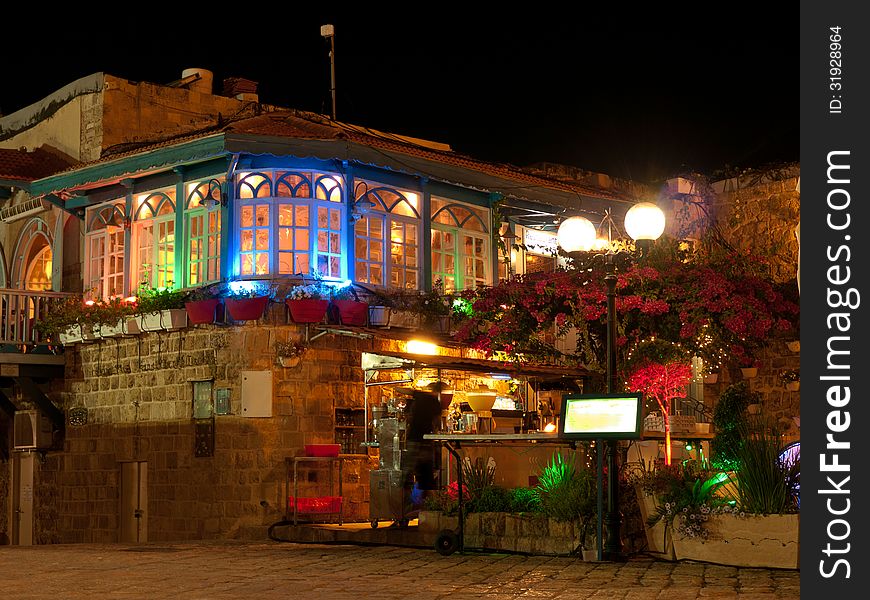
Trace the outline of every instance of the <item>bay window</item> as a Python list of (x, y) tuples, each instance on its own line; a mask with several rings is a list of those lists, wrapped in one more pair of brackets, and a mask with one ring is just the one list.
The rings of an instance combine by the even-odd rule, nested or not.
[(325, 277), (341, 278), (345, 276), (346, 268), (342, 251), (342, 226), (345, 219), (341, 179), (336, 176), (314, 172), (261, 171), (239, 174), (237, 187), (239, 202), (239, 271), (242, 276), (260, 277), (267, 276), (316, 273)]
[(368, 200), (372, 208), (355, 223), (356, 280), (364, 283), (408, 289), (420, 289), (420, 249), (419, 242), (423, 224), (420, 217), (419, 194), (412, 192), (393, 189), (366, 182), (361, 182), (356, 186), (355, 195), (356, 202)]
[(431, 225), (432, 269), (433, 282), (440, 279), (446, 292), (463, 289), (472, 289), (479, 285), (488, 285), (491, 281), (491, 275), (489, 211), (484, 208), (433, 197), (431, 201), (432, 221)]
[(90, 210), (87, 214), (85, 282), (86, 296), (95, 300), (124, 295), (124, 226), (126, 219), (122, 202), (116, 202)]

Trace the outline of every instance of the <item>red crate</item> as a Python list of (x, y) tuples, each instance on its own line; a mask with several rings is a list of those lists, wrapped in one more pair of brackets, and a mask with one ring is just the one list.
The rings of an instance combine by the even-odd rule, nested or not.
[(306, 444), (304, 447), (306, 456), (311, 457), (338, 457), (341, 448), (340, 444)]
[[(296, 499), (296, 511), (299, 513), (340, 513), (342, 505), (342, 497), (324, 496), (320, 497), (301, 497)], [(292, 513), (294, 505), (294, 496), (288, 496), (288, 508)]]

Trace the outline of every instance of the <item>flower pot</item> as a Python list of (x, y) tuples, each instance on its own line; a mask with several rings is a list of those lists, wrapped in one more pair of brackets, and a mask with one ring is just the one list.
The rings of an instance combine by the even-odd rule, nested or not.
[(270, 297), (266, 296), (261, 297), (245, 298), (226, 298), (225, 303), (227, 311), (231, 318), (236, 321), (256, 320), (262, 317), (268, 305)]
[(787, 342), (787, 346), (788, 350), (794, 353), (796, 353), (800, 351), (800, 340), (795, 340), (797, 341), (793, 341)]
[(450, 334), (452, 327), (452, 319), (450, 315), (444, 315), (438, 317), (437, 325), (439, 333), (446, 335)]
[(282, 368), (292, 368), (296, 367), (300, 363), (301, 357), (297, 356), (292, 357), (282, 356), (278, 356), (278, 362)]
[(758, 374), (758, 370), (755, 366), (750, 368), (741, 368), (741, 371), (744, 378), (747, 379), (755, 378)]
[(221, 299), (213, 298), (211, 299), (205, 299), (196, 301), (186, 302), (185, 307), (190, 323), (197, 324), (213, 323), (216, 318), (216, 311)]
[(798, 381), (794, 381), (786, 383), (786, 389), (791, 392), (794, 392), (799, 391), (800, 387), (800, 382)]
[(61, 344), (66, 345), (70, 345), (82, 341), (82, 329), (80, 325), (76, 324), (76, 325), (71, 326), (66, 330), (58, 333), (58, 337)]
[(704, 377), (704, 383), (707, 384), (713, 384), (717, 383), (718, 379), (718, 373), (712, 373)]
[(124, 322), (124, 330), (126, 335), (136, 335), (142, 333), (140, 325), (140, 320), (138, 316), (129, 316), (122, 319)]
[(367, 321), (368, 311), (368, 306), (366, 303), (353, 300), (334, 300), (333, 302), (338, 310), (339, 319), (341, 324), (355, 326), (365, 326)]
[(654, 495), (645, 493), (640, 487), (636, 485), (635, 490), (642, 520), (644, 524), (647, 543), (647, 551), (654, 556), (666, 560), (674, 560), (674, 553), (671, 527), (667, 526), (664, 520), (660, 520), (651, 528), (647, 523), (649, 517), (657, 513), (656, 502)]
[(749, 404), (746, 409), (748, 414), (753, 415), (755, 415), (760, 414), (761, 410), (761, 404), (753, 403), (754, 404)]
[(81, 342), (86, 343), (92, 342), (101, 338), (100, 334), (93, 325), (84, 324), (80, 326), (81, 332)]
[(586, 562), (594, 562), (598, 560), (597, 555), (597, 549), (592, 549), (590, 550), (584, 549), (581, 551), (582, 555), (582, 560)]
[(170, 331), (180, 329), (187, 326), (187, 313), (185, 309), (168, 309), (164, 310), (140, 315), (140, 327), (142, 331), (159, 331), (163, 330)]
[(294, 322), (299, 323), (317, 323), (322, 321), (326, 313), (329, 304), (327, 300), (319, 299), (307, 298), (294, 300), (289, 299), (285, 301)]
[(385, 306), (368, 306), (369, 314), (369, 324), (373, 327), (388, 327), (390, 323), (390, 311), (391, 309)]

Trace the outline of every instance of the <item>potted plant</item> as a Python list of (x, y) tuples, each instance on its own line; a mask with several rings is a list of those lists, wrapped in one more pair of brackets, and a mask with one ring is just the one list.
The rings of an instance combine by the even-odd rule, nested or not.
[(788, 350), (794, 353), (798, 353), (800, 350), (801, 345), (800, 340), (795, 340), (787, 342), (787, 346)]
[(275, 342), (276, 361), (281, 367), (288, 368), (292, 368), (298, 365), (302, 357), (308, 349), (307, 345), (293, 340), (289, 340), (285, 342)]
[(321, 282), (315, 281), (314, 283), (296, 286), (291, 289), (285, 299), (285, 303), (289, 310), (291, 318), (297, 323), (317, 323), (322, 321), (326, 314), (329, 304), (327, 291)]
[(139, 316), (139, 326), (142, 331), (176, 330), (187, 326), (187, 314), (184, 305), (185, 292), (180, 290), (149, 288), (142, 288), (138, 294), (137, 309)]
[(52, 305), (49, 309), (36, 324), (35, 328), (49, 341), (56, 341), (64, 345), (68, 345), (83, 342), (86, 334), (92, 340), (94, 336), (91, 332), (92, 327), (88, 314), (88, 310), (81, 297), (70, 297)]
[(740, 366), (742, 374), (744, 379), (748, 379), (755, 378), (758, 373), (758, 369), (760, 365), (759, 361), (751, 358), (746, 358), (740, 362)]
[(720, 396), (715, 406), (713, 418), (713, 423), (716, 432), (711, 442), (712, 464), (717, 468), (727, 471), (735, 470), (739, 466), (736, 458), (735, 451), (742, 443), (741, 431), (747, 419), (747, 410), (749, 405), (761, 403), (761, 395), (757, 392), (751, 392), (747, 381), (741, 381), (727, 387)]
[(785, 371), (780, 374), (780, 378), (788, 391), (799, 391), (800, 385), (800, 374), (799, 370), (790, 369)]
[(368, 304), (360, 300), (357, 293), (352, 284), (338, 288), (333, 288), (331, 296), (333, 305), (335, 306), (338, 314), (338, 320), (342, 325), (361, 326), (365, 326), (367, 322), (368, 312)]
[(188, 293), (185, 303), (185, 306), (190, 324), (205, 324), (215, 322), (217, 310), (221, 303), (222, 293), (221, 295), (222, 287), (219, 283), (198, 288)]
[(438, 278), (434, 283), (432, 289), (428, 292), (416, 296), (415, 309), (420, 316), (421, 321), (424, 327), (428, 327), (435, 330), (443, 334), (449, 334), (451, 329), (452, 298), (444, 294), (442, 281)]
[(231, 286), (231, 292), (224, 300), (227, 312), (233, 320), (238, 321), (258, 320), (264, 315), (272, 295), (272, 291), (265, 285), (249, 284), (251, 285), (238, 285), (234, 290)]

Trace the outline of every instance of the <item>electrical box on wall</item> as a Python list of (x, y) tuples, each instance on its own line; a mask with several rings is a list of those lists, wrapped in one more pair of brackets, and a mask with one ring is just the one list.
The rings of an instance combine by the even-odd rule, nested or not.
[(245, 417), (272, 417), (272, 371), (242, 371), (241, 396), (241, 415)]
[(14, 450), (20, 450), (48, 449), (52, 446), (53, 436), (53, 427), (51, 421), (39, 411), (31, 410), (27, 411), (18, 411), (14, 413), (13, 434)]

